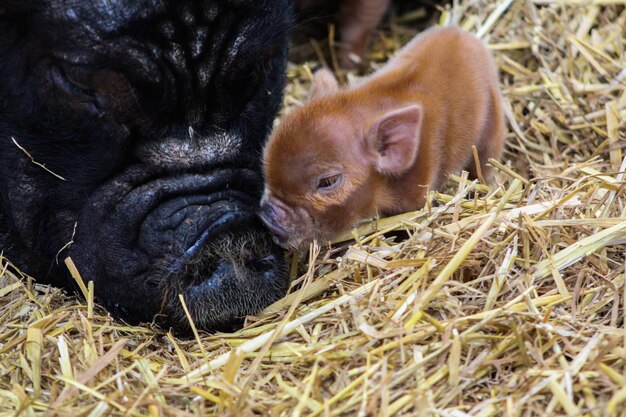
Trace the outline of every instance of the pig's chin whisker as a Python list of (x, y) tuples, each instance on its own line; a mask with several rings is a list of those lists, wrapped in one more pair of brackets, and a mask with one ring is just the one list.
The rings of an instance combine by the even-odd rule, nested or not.
[(300, 243), (291, 243), (283, 244), (283, 249), (290, 252), (297, 252), (302, 251), (306, 249), (302, 244), (302, 242), (298, 242)]
[[(213, 323), (221, 329), (223, 324), (230, 321), (224, 315), (225, 309), (232, 304), (228, 294), (243, 288), (247, 295), (240, 305), (242, 315), (231, 319), (240, 319), (247, 314), (251, 314), (260, 309), (262, 304), (268, 304), (278, 299), (285, 292), (284, 283), (269, 279), (274, 273), (281, 274), (286, 272), (281, 269), (280, 258), (268, 235), (258, 231), (248, 231), (243, 233), (233, 234), (226, 233), (204, 246), (197, 255), (192, 257), (180, 256), (171, 256), (161, 262), (157, 274), (161, 276), (157, 284), (164, 295), (161, 301), (161, 310), (168, 315), (171, 323), (187, 323), (187, 319), (180, 307), (179, 294), (183, 296), (187, 304), (191, 303), (190, 314), (195, 324), (201, 327), (206, 323)], [(260, 293), (261, 289), (266, 290), (267, 299), (254, 298)], [(207, 301), (206, 303), (192, 302), (200, 299)], [(185, 254), (184, 249), (176, 253)]]
[[(262, 261), (270, 251), (271, 242), (265, 234), (255, 231), (248, 231), (238, 234), (225, 233), (217, 239), (209, 243), (194, 256), (187, 256), (181, 245), (176, 245), (169, 255), (162, 259), (157, 265), (155, 275), (158, 281), (168, 282), (173, 278), (183, 277), (186, 281), (194, 283), (200, 282), (210, 277), (214, 271), (218, 262), (227, 262), (233, 265), (235, 274), (239, 278), (239, 271), (248, 270), (250, 262)], [(242, 276), (250, 272), (242, 273)]]

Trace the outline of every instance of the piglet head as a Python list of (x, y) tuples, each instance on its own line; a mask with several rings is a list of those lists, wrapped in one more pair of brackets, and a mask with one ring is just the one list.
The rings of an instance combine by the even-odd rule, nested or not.
[(272, 136), (265, 150), (264, 161), (265, 189), (258, 215), (272, 233), (276, 242), (285, 248), (296, 249), (315, 239), (322, 240), (330, 238), (338, 231), (348, 226), (344, 223), (351, 217), (344, 210), (352, 210), (359, 202), (349, 202), (355, 189), (362, 183), (366, 182), (369, 175), (369, 168), (363, 164), (363, 159), (355, 157), (360, 152), (358, 143), (342, 140), (344, 136), (350, 137), (354, 135), (347, 120), (339, 117), (328, 116), (314, 122), (307, 115), (296, 119), (290, 117), (282, 123)]
[(297, 249), (314, 239), (327, 240), (348, 229), (358, 222), (375, 214), (378, 208), (383, 208), (390, 195), (386, 191), (388, 180), (409, 170), (415, 163), (419, 141), (419, 133), (422, 117), (422, 107), (418, 105), (407, 105), (377, 116), (375, 108), (370, 111), (346, 111), (351, 102), (342, 96), (332, 75), (324, 70), (316, 73), (311, 101), (287, 115), (273, 133), (264, 151), (265, 191), (258, 214), (278, 244), (288, 249)]

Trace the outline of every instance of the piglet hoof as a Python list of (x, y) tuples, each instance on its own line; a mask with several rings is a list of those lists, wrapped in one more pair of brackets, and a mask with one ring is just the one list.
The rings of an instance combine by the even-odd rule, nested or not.
[(357, 54), (354, 52), (347, 50), (342, 50), (339, 55), (339, 64), (341, 69), (349, 71), (350, 70), (364, 69), (366, 67), (366, 63), (363, 59), (362, 55)]

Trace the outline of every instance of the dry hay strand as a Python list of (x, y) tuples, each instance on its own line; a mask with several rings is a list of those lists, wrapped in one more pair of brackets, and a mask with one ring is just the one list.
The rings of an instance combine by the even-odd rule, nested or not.
[[(338, 239), (332, 247), (312, 247), (308, 254), (292, 255), (292, 293), (249, 321), (244, 329), (234, 334), (200, 335), (188, 341), (149, 328), (128, 326), (113, 320), (92, 301), (93, 288), (85, 286), (86, 302), (8, 271), (4, 258), (0, 282), (0, 415), (145, 416), (223, 415), (362, 416), (626, 416), (626, 326), (624, 319), (626, 244), (625, 170), (626, 70), (626, 9), (622, 0), (573, 1), (531, 0), (504, 0), (500, 2), (469, 1), (442, 12), (441, 24), (457, 24), (481, 36), (496, 54), (506, 99), (510, 132), (503, 162), (491, 161), (497, 172), (497, 184), (489, 188), (462, 175), (451, 178), (448, 190), (431, 194), (425, 210), (372, 221)], [(388, 29), (380, 32), (370, 57), (374, 68), (414, 34), (410, 16), (391, 17)], [(286, 108), (304, 101), (315, 61), (289, 67), (289, 84), (285, 100)]]

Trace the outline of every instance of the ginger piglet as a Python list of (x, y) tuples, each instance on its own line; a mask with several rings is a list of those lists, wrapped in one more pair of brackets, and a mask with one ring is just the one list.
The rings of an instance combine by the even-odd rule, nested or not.
[(264, 172), (266, 184), (259, 215), (281, 246), (294, 249), (314, 239), (329, 239), (377, 213), (390, 215), (422, 208), (427, 190), (437, 190), (449, 174), (466, 169), (475, 177), (476, 171), (471, 147), (476, 145), (483, 175), (489, 178), (489, 167), (485, 165), (489, 158), (499, 158), (504, 145), (505, 125), (496, 67), (491, 54), (478, 38), (456, 28), (435, 28), (418, 35), (381, 69), (356, 85), (341, 89), (329, 70), (315, 72), (311, 100), (289, 113), (271, 135), (264, 151)]

